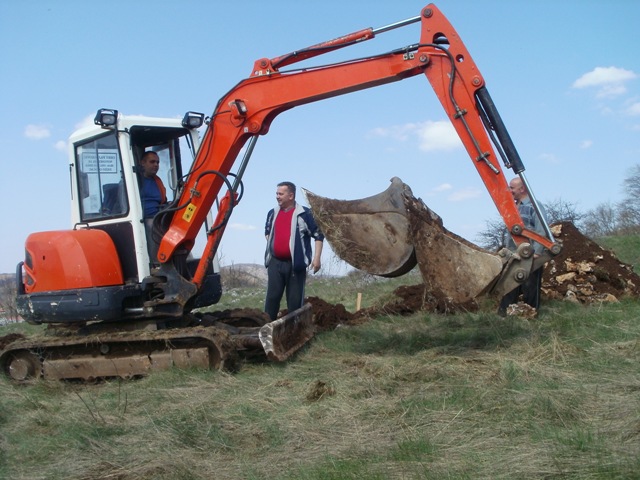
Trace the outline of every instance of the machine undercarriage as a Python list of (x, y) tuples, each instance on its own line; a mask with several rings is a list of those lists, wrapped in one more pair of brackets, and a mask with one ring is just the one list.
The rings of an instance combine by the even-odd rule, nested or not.
[(153, 371), (168, 369), (172, 367), (235, 370), (239, 360), (263, 358), (275, 361), (286, 360), (304, 345), (314, 334), (311, 305), (307, 305), (272, 322), (259, 310), (241, 309), (199, 314), (189, 314), (160, 328), (153, 320), (128, 324), (127, 329), (114, 329), (112, 324), (106, 323), (87, 324), (75, 327), (50, 326), (42, 335), (26, 337), (14, 334), (0, 338), (0, 368), (11, 379), (21, 382), (42, 378), (90, 381), (105, 378), (129, 378), (147, 375)]

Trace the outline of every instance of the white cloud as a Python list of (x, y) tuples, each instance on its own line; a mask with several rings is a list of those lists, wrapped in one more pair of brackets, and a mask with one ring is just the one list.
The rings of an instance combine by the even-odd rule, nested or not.
[(428, 121), (421, 124), (417, 132), (420, 142), (419, 148), (423, 151), (447, 151), (462, 147), (462, 143), (454, 128), (449, 121)]
[(599, 106), (599, 110), (602, 114), (607, 116), (610, 115), (614, 115), (615, 113), (615, 112), (612, 108), (608, 106), (602, 105), (603, 106)]
[(596, 95), (599, 97), (611, 97), (618, 96), (626, 92), (625, 82), (635, 79), (639, 76), (632, 71), (616, 67), (597, 67), (593, 70), (583, 75), (574, 82), (572, 88), (586, 88), (593, 87), (598, 88)]
[(257, 230), (258, 227), (252, 225), (237, 223), (232, 223), (234, 224), (229, 224), (228, 228), (234, 230), (246, 231), (250, 231)]
[(450, 190), (453, 188), (451, 184), (447, 183), (443, 183), (445, 184), (442, 184), (433, 189), (433, 191), (437, 192), (441, 192), (445, 191)]
[(459, 190), (449, 195), (448, 200), (454, 202), (458, 202), (480, 197), (483, 193), (482, 191), (476, 188), (469, 188), (465, 189)]
[(94, 125), (94, 119), (96, 115), (95, 113), (88, 115), (75, 125), (75, 130), (77, 130), (81, 128), (89, 126)]
[(374, 136), (386, 138), (391, 138), (400, 141), (406, 141), (413, 135), (417, 128), (417, 125), (413, 123), (407, 123), (409, 124), (387, 127), (379, 127), (372, 130), (371, 134)]
[(57, 150), (62, 151), (66, 151), (67, 149), (67, 144), (65, 141), (61, 140), (58, 141), (54, 143), (54, 148)]
[(437, 186), (429, 191), (424, 195), (427, 197), (434, 197), (440, 193), (448, 191), (453, 189), (452, 185), (448, 183), (444, 183)]
[(26, 126), (24, 133), (24, 137), (34, 140), (39, 140), (50, 137), (50, 131), (48, 127), (43, 125), (37, 125), (31, 124)]
[(439, 121), (429, 121), (417, 123), (410, 123), (388, 127), (380, 127), (371, 131), (371, 135), (386, 138), (390, 138), (402, 142), (408, 141), (413, 138), (417, 138), (420, 150), (425, 151), (447, 151), (462, 147), (462, 143), (450, 122), (446, 120)]
[(539, 155), (539, 158), (543, 161), (551, 163), (555, 163), (559, 162), (555, 154), (547, 153), (543, 153)]
[(629, 107), (627, 108), (626, 113), (631, 116), (636, 116), (640, 115), (640, 102), (636, 102)]
[(583, 140), (580, 144), (579, 148), (580, 147), (582, 149), (588, 149), (593, 145), (593, 141), (591, 140)]
[(628, 91), (625, 86), (621, 84), (612, 84), (610, 85), (603, 85), (597, 93), (596, 96), (598, 98), (611, 98), (619, 96), (624, 94)]

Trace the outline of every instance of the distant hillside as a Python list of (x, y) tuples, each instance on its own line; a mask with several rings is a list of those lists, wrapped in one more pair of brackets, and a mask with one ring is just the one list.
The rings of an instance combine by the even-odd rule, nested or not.
[(246, 287), (262, 287), (267, 285), (267, 270), (263, 265), (257, 264), (251, 264), (245, 263), (243, 264), (234, 264), (221, 267), (221, 271), (222, 281), (225, 288)]

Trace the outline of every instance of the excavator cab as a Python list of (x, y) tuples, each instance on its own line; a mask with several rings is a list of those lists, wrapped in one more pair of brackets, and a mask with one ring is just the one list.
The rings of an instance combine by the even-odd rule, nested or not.
[[(154, 221), (154, 232), (145, 232), (144, 209), (141, 198), (139, 159), (145, 151), (151, 150), (157, 153), (160, 160), (159, 174), (166, 188), (168, 211), (183, 185), (184, 169), (192, 164), (199, 144), (198, 127), (203, 123), (203, 115), (190, 112), (182, 119), (164, 119), (136, 116), (124, 116), (113, 110), (100, 109), (93, 124), (76, 132), (70, 138), (71, 213), (73, 230), (35, 233), (27, 238), (25, 261), (18, 266), (18, 306), (24, 319), (33, 323), (59, 323), (98, 320), (117, 321), (149, 317), (157, 313), (144, 306), (158, 291), (149, 279), (153, 277), (154, 259), (150, 257), (147, 245), (162, 236), (162, 211)], [(217, 256), (207, 266), (203, 289), (190, 300), (189, 309), (218, 303), (222, 292)], [(194, 274), (199, 258), (194, 257), (197, 247), (187, 254), (176, 257), (181, 275), (188, 279)], [(207, 224), (204, 224), (201, 236), (204, 240)]]

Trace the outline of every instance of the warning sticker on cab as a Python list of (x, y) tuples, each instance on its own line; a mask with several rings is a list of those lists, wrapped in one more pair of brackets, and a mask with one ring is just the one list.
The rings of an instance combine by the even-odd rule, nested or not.
[(186, 208), (186, 209), (182, 217), (184, 221), (189, 222), (190, 222), (192, 218), (195, 213), (197, 207), (192, 203), (190, 203)]

